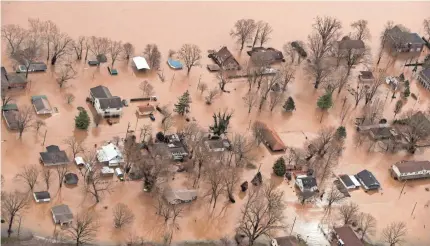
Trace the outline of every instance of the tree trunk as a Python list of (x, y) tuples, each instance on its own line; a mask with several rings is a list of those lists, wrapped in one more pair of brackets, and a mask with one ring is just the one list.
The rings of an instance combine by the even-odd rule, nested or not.
[(241, 45), (240, 51), (242, 51), (244, 47), (245, 40), (242, 40)]
[(190, 74), (191, 66), (187, 66), (187, 76)]
[(314, 87), (316, 89), (318, 89), (320, 83), (319, 79), (316, 79)]
[(249, 105), (248, 114), (250, 114), (252, 107), (250, 106)]
[(322, 110), (321, 118), (320, 119), (320, 123), (321, 123), (323, 118), (324, 112), (324, 110)]
[(87, 47), (85, 54), (85, 61), (87, 61), (88, 52), (88, 48)]
[(57, 60), (57, 56), (55, 55), (54, 55), (51, 60), (51, 65), (55, 65)]
[(114, 67), (115, 59), (112, 59), (112, 62), (111, 67), (113, 68)]
[(25, 77), (28, 78), (29, 70), (29, 66), (27, 67), (26, 65), (26, 72)]
[(50, 56), (50, 49), (49, 40), (47, 43), (47, 60), (46, 60), (48, 63)]
[(15, 215), (13, 215), (15, 214), (11, 215), (11, 217), (9, 221), (8, 230), (8, 237), (10, 237), (12, 232), (12, 228), (13, 222)]

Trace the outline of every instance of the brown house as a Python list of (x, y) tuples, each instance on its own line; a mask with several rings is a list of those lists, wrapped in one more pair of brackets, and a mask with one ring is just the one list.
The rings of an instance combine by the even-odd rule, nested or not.
[(155, 111), (155, 107), (152, 105), (148, 104), (146, 105), (142, 105), (137, 107), (136, 114), (137, 112), (138, 116), (146, 116), (151, 114)]
[(396, 179), (400, 180), (417, 179), (426, 178), (430, 178), (430, 161), (401, 161), (392, 165), (391, 170), (391, 175)]
[(338, 242), (338, 245), (347, 246), (364, 246), (364, 245), (350, 226), (344, 226), (342, 227), (334, 228), (334, 234)]
[(252, 50), (247, 52), (247, 53), (251, 58), (252, 62), (256, 65), (269, 65), (273, 63), (279, 62), (283, 62), (285, 61), (282, 52), (273, 48), (269, 48), (257, 47), (256, 48), (252, 48)]
[(6, 69), (3, 67), (1, 67), (1, 87), (4, 88), (10, 89), (13, 88), (25, 88), (27, 85), (27, 80), (24, 74), (12, 73), (7, 73)]
[(287, 147), (285, 145), (282, 140), (273, 128), (269, 127), (268, 125), (262, 122), (258, 121), (257, 121), (253, 124), (257, 124), (254, 126), (257, 127), (259, 132), (259, 137), (262, 142), (273, 151), (285, 151)]
[(241, 69), (240, 65), (229, 50), (224, 45), (218, 52), (214, 52), (209, 55), (209, 58), (213, 59), (213, 60), (218, 66), (224, 70), (239, 70)]
[(398, 26), (394, 26), (393, 28), (387, 31), (387, 40), (394, 49), (398, 52), (417, 52), (417, 53), (421, 52), (425, 43), (423, 39), (416, 33), (412, 33), (408, 31), (403, 30)]

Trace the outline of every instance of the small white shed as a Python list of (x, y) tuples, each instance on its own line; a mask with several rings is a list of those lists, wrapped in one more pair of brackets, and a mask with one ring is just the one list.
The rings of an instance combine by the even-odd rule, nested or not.
[(138, 57), (133, 57), (133, 61), (135, 65), (138, 70), (145, 69), (149, 70), (150, 68), (145, 58), (140, 56), (136, 56)]

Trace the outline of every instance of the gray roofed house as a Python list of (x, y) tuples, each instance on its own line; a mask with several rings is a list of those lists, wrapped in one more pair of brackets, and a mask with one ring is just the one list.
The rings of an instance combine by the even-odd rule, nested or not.
[(100, 85), (95, 87), (94, 87), (90, 89), (90, 93), (93, 98), (108, 98), (112, 97), (112, 96), (108, 88), (104, 86)]
[(295, 185), (299, 188), (301, 192), (314, 192), (318, 190), (317, 183), (315, 178), (311, 176), (301, 175), (300, 175), (296, 177)]
[(426, 68), (421, 71), (420, 72), (418, 75), (418, 80), (420, 83), (425, 89), (430, 90), (430, 68)]
[(10, 130), (17, 130), (18, 128), (18, 117), (19, 113), (18, 108), (16, 104), (8, 104), (2, 107), (2, 114), (7, 126)]
[(400, 180), (417, 179), (426, 178), (430, 178), (430, 161), (401, 161), (392, 165), (391, 169), (391, 173), (394, 178)]
[(117, 96), (112, 96), (112, 95), (107, 87), (100, 85), (90, 89), (90, 99), (98, 114), (104, 117), (117, 117), (121, 116), (123, 104), (121, 98)]
[(337, 44), (339, 50), (349, 50), (353, 49), (358, 50), (363, 50), (365, 47), (364, 43), (362, 40), (358, 40), (344, 39), (345, 40), (338, 41)]
[(73, 214), (69, 207), (69, 206), (62, 204), (63, 205), (58, 205), (51, 208), (51, 210), (53, 217), (54, 223), (63, 225), (71, 223), (73, 220)]
[(171, 204), (175, 204), (186, 203), (190, 202), (196, 199), (197, 197), (197, 191), (195, 190), (179, 189), (173, 190), (172, 188), (168, 187), (164, 190), (163, 194), (164, 198)]
[(337, 245), (352, 246), (364, 246), (363, 242), (362, 242), (352, 228), (348, 225), (346, 225), (346, 226), (334, 228), (334, 232), (337, 240), (339, 244)]
[(25, 76), (26, 75), (15, 73), (7, 73), (6, 69), (3, 67), (1, 67), (1, 87), (10, 89), (11, 88), (25, 88), (27, 84), (27, 80)]
[(99, 100), (100, 108), (104, 110), (104, 109), (117, 108), (121, 108), (122, 106), (122, 102), (120, 97), (114, 96), (116, 97), (106, 98), (97, 99)]
[(397, 25), (391, 29), (387, 31), (387, 34), (388, 40), (387, 40), (397, 52), (421, 52), (425, 43), (423, 39), (416, 33), (412, 33), (408, 31), (403, 30)]
[(361, 183), (365, 190), (375, 190), (380, 188), (380, 184), (378, 181), (371, 172), (366, 169), (356, 174), (356, 176), (360, 183)]
[(399, 136), (398, 135), (397, 132), (391, 127), (382, 127), (378, 128), (371, 128), (369, 131), (369, 135), (375, 140), (381, 140), (394, 138)]
[(33, 192), (33, 196), (35, 200), (37, 203), (44, 202), (49, 202), (50, 200), (50, 193), (47, 191), (43, 191), (39, 192)]
[(46, 96), (44, 95), (40, 95), (36, 96), (32, 96), (32, 98), (31, 100), (36, 112), (36, 114), (50, 114), (52, 113), (52, 109), (50, 104)]
[(47, 151), (45, 152), (40, 152), (40, 161), (46, 166), (50, 166), (68, 164), (70, 161), (65, 151), (60, 150), (58, 146), (54, 145), (51, 145), (46, 147)]

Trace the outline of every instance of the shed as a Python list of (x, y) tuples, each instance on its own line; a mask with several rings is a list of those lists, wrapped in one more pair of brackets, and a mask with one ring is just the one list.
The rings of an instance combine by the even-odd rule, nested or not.
[(79, 156), (77, 156), (76, 155), (75, 160), (76, 165), (80, 166), (84, 166), (85, 163), (83, 158)]
[(207, 68), (210, 72), (215, 72), (220, 70), (220, 67), (216, 64), (209, 64), (208, 63)]
[(64, 178), (64, 183), (68, 185), (77, 185), (77, 184), (79, 180), (78, 176), (74, 173), (67, 173)]
[(197, 192), (196, 190), (192, 190), (182, 189), (173, 190), (170, 188), (166, 188), (163, 193), (164, 197), (170, 204), (174, 204), (187, 203), (192, 201), (196, 199), (197, 197)]
[(47, 191), (43, 191), (39, 192), (33, 192), (33, 196), (36, 202), (36, 203), (45, 202), (49, 202), (50, 200), (50, 193)]
[(391, 169), (391, 173), (393, 177), (399, 180), (417, 179), (424, 178), (430, 178), (430, 161), (415, 161), (409, 160), (411, 161), (401, 161), (396, 163), (392, 165)]
[(183, 68), (183, 67), (182, 63), (178, 60), (175, 60), (171, 58), (170, 59), (169, 57), (167, 62), (170, 68), (177, 70), (179, 70)]
[(17, 130), (18, 128), (18, 117), (19, 113), (18, 108), (16, 104), (8, 104), (2, 107), (2, 114), (7, 126), (10, 130)]
[(360, 71), (360, 75), (358, 76), (360, 81), (361, 82), (365, 83), (372, 82), (374, 81), (374, 77), (372, 72), (370, 71)]
[(138, 57), (133, 57), (133, 61), (135, 65), (138, 70), (146, 69), (149, 70), (150, 68), (145, 58), (140, 56), (136, 56)]
[(143, 105), (137, 106), (137, 108), (136, 112), (138, 115), (139, 116), (146, 116), (151, 114), (155, 111), (155, 107), (153, 105), (147, 104), (148, 105)]
[(71, 223), (73, 220), (73, 215), (68, 205), (60, 204), (62, 205), (58, 205), (51, 208), (51, 212), (52, 212), (54, 223), (63, 225)]
[(38, 96), (33, 96), (32, 95), (31, 100), (36, 112), (36, 114), (50, 114), (52, 113), (52, 109), (50, 104), (46, 96), (44, 95), (36, 95)]

